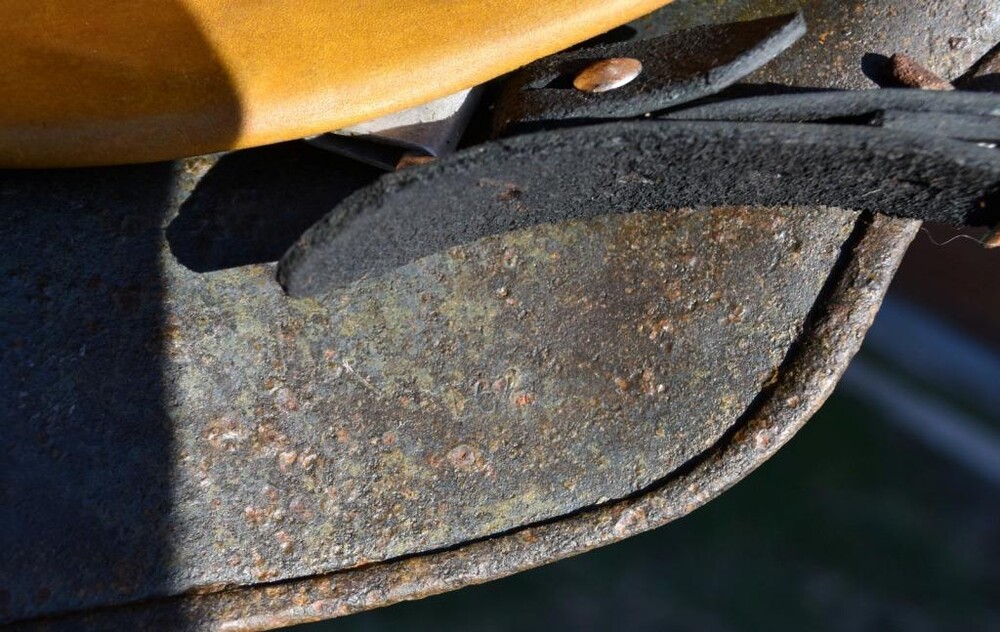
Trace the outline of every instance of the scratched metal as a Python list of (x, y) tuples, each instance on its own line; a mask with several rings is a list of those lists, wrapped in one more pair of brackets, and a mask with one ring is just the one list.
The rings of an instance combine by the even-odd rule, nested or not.
[[(3, 180), (3, 381), (3, 520), (0, 574), (4, 618), (18, 619), (194, 591), (303, 577), (454, 545), (633, 494), (661, 479), (718, 441), (771, 379), (797, 336), (855, 221), (855, 214), (828, 210), (744, 213), (737, 209), (656, 213), (533, 228), (442, 252), (318, 302), (287, 300), (273, 279), (273, 265), (258, 265), (198, 274), (179, 265), (164, 242), (163, 229), (202, 168), (196, 160), (172, 175), (161, 166), (55, 173), (6, 173)], [(153, 176), (164, 176), (173, 187), (152, 188)], [(146, 196), (165, 200), (163, 217)]]

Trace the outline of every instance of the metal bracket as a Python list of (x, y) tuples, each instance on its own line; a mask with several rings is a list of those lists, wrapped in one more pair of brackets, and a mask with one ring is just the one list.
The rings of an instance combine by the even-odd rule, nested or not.
[(461, 91), (422, 105), (346, 128), (306, 139), (310, 144), (389, 171), (395, 170), (405, 155), (436, 158), (452, 153), (456, 148), (466, 127), (479, 101), (482, 88), (477, 87)]

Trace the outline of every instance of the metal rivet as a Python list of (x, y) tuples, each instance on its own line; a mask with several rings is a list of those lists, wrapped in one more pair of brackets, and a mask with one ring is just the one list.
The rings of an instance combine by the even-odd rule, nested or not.
[(908, 55), (896, 53), (890, 59), (890, 72), (893, 79), (903, 86), (931, 90), (954, 90), (953, 85), (925, 67)]
[(596, 62), (583, 70), (577, 75), (573, 82), (574, 87), (580, 91), (597, 93), (617, 89), (633, 81), (642, 71), (642, 65), (639, 60), (632, 58), (611, 58)]

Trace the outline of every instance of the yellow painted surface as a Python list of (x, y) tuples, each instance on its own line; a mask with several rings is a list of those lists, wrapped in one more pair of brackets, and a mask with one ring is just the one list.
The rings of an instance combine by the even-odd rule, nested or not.
[(666, 4), (667, 0), (5, 0), (0, 3), (0, 166), (67, 166), (143, 162), (270, 143), (331, 130), (416, 105), (485, 81), (629, 21)]

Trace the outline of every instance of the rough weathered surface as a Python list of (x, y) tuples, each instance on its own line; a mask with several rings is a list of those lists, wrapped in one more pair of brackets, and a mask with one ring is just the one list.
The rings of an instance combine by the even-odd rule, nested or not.
[(885, 74), (888, 57), (895, 53), (904, 53), (922, 61), (931, 71), (948, 80), (956, 79), (1000, 41), (1000, 15), (995, 0), (860, 0), (849, 3), (837, 0), (685, 0), (670, 5), (634, 23), (642, 36), (652, 36), (674, 29), (752, 19), (802, 10), (809, 26), (809, 32), (786, 52), (750, 76), (746, 81), (757, 85), (772, 83), (809, 87), (848, 89), (875, 88)]
[(3, 401), (3, 605), (5, 618), (21, 618), (194, 591), (303, 577), (454, 545), (631, 495), (661, 479), (720, 440), (772, 378), (799, 332), (854, 222), (854, 214), (826, 210), (744, 213), (737, 209), (619, 216), (507, 234), (434, 255), (373, 281), (358, 283), (319, 302), (286, 300), (266, 264), (197, 275), (179, 265), (166, 248), (162, 231), (185, 194), (152, 187), (152, 180), (171, 173), (158, 166), (104, 171), (4, 174), (2, 379), (11, 387)]
[(40, 629), (106, 629), (137, 625), (198, 630), (257, 630), (334, 617), (495, 579), (619, 540), (683, 516), (726, 490), (778, 450), (816, 410), (836, 384), (836, 378), (859, 347), (909, 240), (917, 233), (918, 223), (879, 217), (870, 226), (860, 225), (850, 240), (849, 257), (826, 282), (821, 303), (811, 312), (796, 352), (785, 359), (779, 371), (730, 432), (702, 454), (702, 458), (633, 497), (605, 503), (560, 520), (525, 527), (450, 550), (429, 553), (346, 571), (312, 576), (274, 584), (166, 600), (138, 606), (108, 609), (80, 617), (51, 620)]

